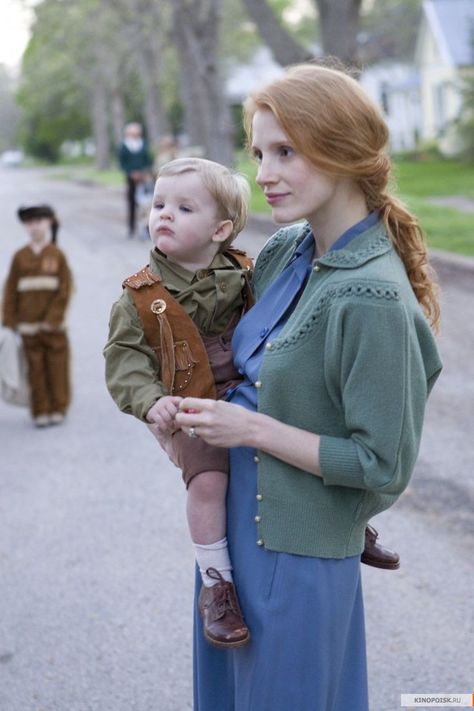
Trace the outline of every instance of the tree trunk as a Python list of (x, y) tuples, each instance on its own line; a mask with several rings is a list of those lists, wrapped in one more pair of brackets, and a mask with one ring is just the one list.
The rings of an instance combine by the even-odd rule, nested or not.
[(111, 112), (113, 136), (115, 145), (119, 145), (123, 137), (123, 128), (125, 121), (125, 111), (122, 93), (117, 89), (115, 89), (112, 94), (111, 99)]
[(229, 107), (226, 101), (223, 82), (219, 69), (218, 56), (219, 34), (221, 20), (219, 12), (221, 0), (176, 0), (173, 6), (174, 18), (174, 35), (180, 63), (183, 89), (182, 97), (185, 109), (186, 126), (191, 142), (200, 145), (208, 158), (230, 166), (234, 163), (233, 150), (233, 124)]
[(361, 0), (314, 0), (319, 12), (323, 49), (324, 54), (335, 56), (348, 64), (357, 64), (357, 38)]
[(276, 62), (283, 66), (306, 61), (312, 58), (311, 52), (298, 43), (281, 24), (267, 0), (243, 0), (243, 3), (249, 15), (256, 25), (259, 33), (265, 43), (272, 52)]
[(91, 112), (96, 152), (95, 160), (96, 166), (99, 170), (104, 170), (108, 168), (110, 164), (110, 144), (108, 130), (108, 125), (107, 96), (105, 88), (99, 76), (92, 83), (91, 100), (92, 104), (91, 108)]
[(146, 46), (142, 45), (138, 50), (138, 65), (140, 76), (144, 89), (144, 113), (147, 136), (150, 144), (155, 150), (159, 143), (160, 137), (170, 132), (170, 124), (162, 101), (159, 83), (159, 61), (156, 56), (157, 52), (153, 46)]

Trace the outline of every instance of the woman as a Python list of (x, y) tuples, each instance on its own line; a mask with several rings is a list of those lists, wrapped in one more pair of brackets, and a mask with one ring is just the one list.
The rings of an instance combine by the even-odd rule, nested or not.
[(391, 168), (385, 152), (389, 133), (379, 112), (354, 79), (339, 71), (311, 64), (296, 66), (246, 100), (245, 119), (252, 151), (259, 164), (257, 182), (264, 192), (276, 223), (306, 222), (281, 229), (268, 241), (257, 261), (253, 285), (257, 302), (239, 324), (233, 338), (234, 361), (246, 380), (234, 390), (229, 402), (184, 398), (176, 422), (186, 431), (213, 444), (232, 448), (228, 500), (228, 537), (236, 584), (252, 637), (248, 646), (229, 652), (213, 649), (195, 632), (195, 711), (348, 711), (368, 711), (363, 607), (359, 567), (367, 520), (392, 505), (408, 484), (417, 457), (427, 396), (442, 368), (430, 325), (435, 329), (440, 318), (434, 285), (429, 275), (424, 239), (415, 218), (386, 190)]

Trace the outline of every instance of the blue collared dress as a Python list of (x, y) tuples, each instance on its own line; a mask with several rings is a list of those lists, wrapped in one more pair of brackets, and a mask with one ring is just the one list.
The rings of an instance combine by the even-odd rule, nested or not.
[[(196, 600), (202, 581), (197, 574), (194, 637), (194, 711), (349, 711), (368, 711), (365, 631), (359, 555), (341, 559), (327, 559), (294, 555), (267, 550), (256, 541), (257, 489), (256, 450), (243, 447), (230, 450), (230, 472), (227, 502), (227, 534), (235, 581), (243, 613), (251, 633), (251, 640), (246, 646), (233, 650), (215, 649), (204, 638)], [(228, 395), (228, 400), (256, 411), (258, 391), (255, 387), (267, 339), (274, 340), (285, 324), (304, 288), (314, 254), (314, 240), (311, 232), (299, 246), (291, 262), (237, 326), (233, 339), (234, 361), (245, 380)], [(342, 235), (332, 248), (337, 249), (376, 222), (378, 216), (372, 214)]]

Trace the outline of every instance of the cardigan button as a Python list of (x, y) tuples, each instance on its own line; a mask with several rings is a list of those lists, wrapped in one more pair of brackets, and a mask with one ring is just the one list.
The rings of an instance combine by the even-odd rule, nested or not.
[(313, 267), (313, 271), (315, 272), (319, 272), (321, 269), (321, 267), (317, 264)]
[(271, 351), (273, 348), (273, 344), (270, 342), (268, 342), (265, 347), (267, 349), (265, 350)]
[(260, 502), (261, 501), (263, 500), (263, 495), (259, 494), (256, 495), (256, 500)]
[(261, 521), (261, 517), (260, 515), (256, 515), (254, 520), (255, 520), (256, 523), (260, 523)]
[(259, 462), (260, 464), (260, 457), (257, 455), (255, 455), (254, 458), (254, 462), (258, 464)]
[(256, 386), (254, 387), (258, 389), (262, 387), (262, 382), (258, 380), (257, 380), (254, 385)]
[(263, 546), (264, 544), (264, 543), (263, 539), (258, 539), (257, 542), (256, 542), (258, 546)]
[(196, 275), (198, 279), (202, 279), (206, 277), (207, 275), (207, 270), (205, 270), (201, 269), (203, 270), (198, 270), (196, 273)]

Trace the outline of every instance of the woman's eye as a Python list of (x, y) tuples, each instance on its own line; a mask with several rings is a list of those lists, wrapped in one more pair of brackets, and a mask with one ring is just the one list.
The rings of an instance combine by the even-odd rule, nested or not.
[(279, 152), (282, 157), (288, 157), (294, 153), (294, 150), (289, 146), (282, 146), (279, 148)]
[(252, 152), (252, 158), (258, 162), (261, 162), (262, 156), (261, 151), (254, 149)]

